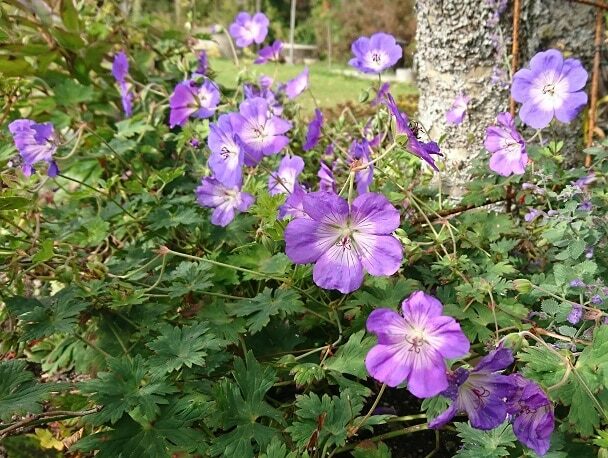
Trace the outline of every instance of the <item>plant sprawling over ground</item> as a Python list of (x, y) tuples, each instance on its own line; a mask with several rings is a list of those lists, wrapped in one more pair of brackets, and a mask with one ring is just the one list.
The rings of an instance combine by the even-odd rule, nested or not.
[[(56, 9), (40, 11), (18, 1), (0, 9), (0, 35), (8, 44), (0, 50), (1, 88), (5, 96), (0, 153), (0, 438), (14, 454), (25, 444), (76, 456), (125, 457), (213, 456), (244, 457), (407, 456), (414, 443), (429, 455), (457, 439), (461, 444), (450, 451), (462, 457), (529, 456), (587, 456), (608, 452), (608, 366), (606, 208), (607, 149), (601, 145), (584, 151), (592, 157), (591, 169), (564, 165), (579, 161), (579, 151), (566, 151), (558, 127), (580, 116), (586, 104), (587, 73), (580, 61), (550, 49), (539, 53), (512, 77), (511, 94), (520, 105), (518, 115), (501, 112), (475, 147), (489, 152), (475, 164), (465, 197), (454, 207), (438, 185), (443, 169), (441, 143), (404, 112), (381, 75), (403, 56), (393, 36), (379, 32), (352, 43), (351, 67), (380, 77), (359, 97), (373, 115), (361, 117), (348, 108), (330, 118), (322, 106), (309, 113), (300, 106), (305, 97), (317, 104), (308, 68), (289, 81), (276, 80), (282, 43), (266, 41), (270, 21), (263, 13), (240, 12), (224, 32), (241, 51), (233, 89), (214, 80), (214, 58), (195, 50), (183, 34), (149, 25), (136, 28), (112, 19), (113, 7), (75, 9), (71, 1), (61, 1)], [(459, 93), (445, 119), (461, 130), (471, 98)], [(26, 443), (12, 436), (26, 434)]]

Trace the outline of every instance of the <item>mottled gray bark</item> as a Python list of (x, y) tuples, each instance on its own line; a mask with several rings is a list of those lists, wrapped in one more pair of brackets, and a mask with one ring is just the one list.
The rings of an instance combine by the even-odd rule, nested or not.
[[(493, 122), (497, 112), (507, 110), (509, 90), (492, 82), (492, 75), (495, 67), (507, 70), (505, 61), (510, 61), (512, 22), (512, 1), (495, 28), (487, 25), (493, 12), (485, 0), (417, 0), (417, 48), (415, 63), (420, 94), (419, 107), (419, 119), (434, 140), (446, 136), (443, 145), (446, 169), (438, 178), (452, 197), (457, 198), (464, 192), (463, 185), (470, 177), (470, 168), (479, 154), (487, 154), (482, 147), (485, 128)], [(538, 51), (555, 47), (582, 58), (588, 64), (593, 53), (593, 34), (594, 8), (557, 0), (523, 0), (521, 27), (521, 63), (525, 62)], [(461, 91), (471, 97), (467, 116), (461, 126), (448, 126), (445, 121), (445, 114)], [(501, 55), (494, 43), (501, 30), (504, 37), (503, 44), (506, 54)]]

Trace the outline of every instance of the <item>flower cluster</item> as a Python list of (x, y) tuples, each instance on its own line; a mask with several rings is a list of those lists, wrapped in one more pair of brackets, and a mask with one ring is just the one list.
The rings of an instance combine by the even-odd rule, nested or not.
[(517, 374), (505, 375), (501, 372), (515, 362), (511, 350), (501, 346), (480, 359), (474, 369), (460, 367), (452, 371), (447, 369), (446, 360), (464, 357), (469, 352), (470, 344), (456, 320), (442, 314), (442, 305), (436, 298), (418, 290), (402, 303), (402, 315), (391, 309), (382, 308), (374, 310), (367, 319), (367, 330), (377, 335), (377, 344), (368, 353), (365, 362), (369, 375), (393, 388), (407, 381), (407, 388), (415, 397), (426, 398), (440, 395), (451, 400), (449, 408), (428, 423), (431, 428), (441, 428), (460, 413), (467, 413), (472, 427), (483, 430), (489, 430), (501, 425), (507, 418), (512, 422), (515, 435), (522, 443), (541, 455), (548, 452), (551, 434), (554, 428), (553, 405), (542, 389), (535, 383)]
[(48, 163), (47, 176), (54, 177), (60, 172), (53, 158), (57, 148), (54, 129), (52, 123), (44, 123), (40, 124), (28, 119), (19, 119), (9, 123), (9, 130), (12, 135), (17, 149), (22, 159), (22, 170), (25, 176), (29, 177), (34, 171), (34, 165), (40, 162), (44, 162)]
[[(564, 123), (572, 122), (587, 103), (587, 96), (583, 89), (589, 76), (579, 60), (571, 58), (565, 59), (559, 50), (552, 49), (547, 51), (537, 53), (530, 61), (529, 68), (523, 68), (516, 72), (513, 78), (511, 93), (514, 100), (522, 104), (519, 110), (519, 117), (524, 124), (536, 129), (546, 128), (554, 118)], [(503, 176), (518, 175), (524, 174), (528, 160), (525, 140), (516, 128), (514, 118), (508, 113), (501, 113), (497, 116), (496, 125), (487, 128), (484, 146), (492, 155), (490, 162), (490, 169)], [(536, 217), (531, 214), (530, 221)]]

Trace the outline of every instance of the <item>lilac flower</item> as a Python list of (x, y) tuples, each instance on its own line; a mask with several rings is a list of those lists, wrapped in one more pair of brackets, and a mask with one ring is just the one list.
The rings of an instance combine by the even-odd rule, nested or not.
[(585, 200), (579, 205), (578, 209), (581, 211), (586, 212), (591, 212), (593, 208), (593, 206), (590, 200)]
[(583, 312), (582, 306), (578, 304), (574, 304), (571, 309), (567, 317), (567, 321), (574, 325), (576, 324), (581, 320)]
[(384, 82), (380, 87), (374, 99), (370, 102), (371, 106), (376, 106), (381, 103), (384, 103), (386, 95), (390, 90), (390, 83), (388, 82)]
[(241, 12), (236, 15), (234, 22), (230, 25), (229, 30), (230, 35), (236, 40), (236, 45), (242, 48), (246, 47), (254, 43), (259, 44), (263, 42), (268, 32), (269, 19), (264, 14), (259, 12), (253, 15), (253, 18), (248, 12)]
[(199, 55), (198, 60), (198, 65), (196, 70), (195, 71), (193, 76), (204, 76), (206, 75), (209, 68), (208, 56), (207, 55), (206, 51), (202, 50)]
[(296, 218), (289, 223), (285, 231), (286, 254), (296, 264), (316, 263), (313, 269), (313, 280), (319, 287), (327, 289), (336, 289), (345, 294), (354, 291), (361, 286), (365, 271), (374, 276), (388, 276), (394, 274), (401, 264), (403, 257), (401, 243), (390, 234), (399, 227), (399, 213), (382, 194), (366, 193), (358, 196), (352, 203), (350, 207), (346, 200), (333, 193), (323, 192), (313, 192), (303, 196), (303, 209), (307, 216)]
[(128, 74), (129, 68), (128, 59), (126, 55), (123, 51), (121, 51), (115, 55), (113, 62), (112, 69), (112, 73), (115, 79), (119, 83), (124, 83)]
[(280, 61), (281, 57), (281, 52), (283, 48), (283, 44), (280, 40), (275, 40), (272, 45), (267, 46), (263, 48), (258, 51), (258, 58), (254, 60), (254, 64), (263, 64), (269, 62), (269, 61), (276, 62)]
[(545, 393), (536, 383), (526, 379), (518, 374), (512, 374), (511, 377), (518, 387), (513, 396), (509, 397), (507, 401), (507, 409), (512, 418), (514, 434), (523, 444), (532, 449), (539, 455), (545, 455), (550, 446), (550, 439), (554, 426), (554, 420), (553, 405)]
[(470, 100), (468, 96), (461, 94), (454, 101), (450, 109), (446, 114), (446, 122), (449, 124), (458, 125), (462, 123), (466, 114), (468, 104)]
[(282, 150), (289, 142), (289, 138), (284, 135), (291, 127), (291, 123), (270, 113), (268, 103), (264, 98), (254, 97), (254, 98), (243, 101), (239, 108), (239, 113), (235, 113), (232, 122), (233, 129), (243, 143), (246, 149), (245, 160), (245, 164), (249, 166), (257, 165), (264, 155), (271, 155), (276, 154)]
[(329, 159), (334, 157), (335, 151), (335, 147), (333, 143), (330, 143), (326, 148), (323, 154), (325, 158)]
[(377, 380), (393, 388), (407, 380), (407, 389), (414, 395), (421, 398), (434, 396), (449, 388), (445, 359), (452, 359), (461, 357), (468, 353), (471, 345), (454, 318), (442, 315), (442, 305), (436, 298), (418, 290), (408, 298), (402, 302), (402, 316), (392, 309), (380, 308), (373, 311), (368, 317), (366, 326), (368, 331), (377, 335), (379, 343), (371, 349), (366, 356), (365, 363), (368, 373)]
[(530, 68), (524, 68), (514, 73), (511, 94), (516, 101), (522, 103), (519, 113), (521, 120), (529, 126), (538, 129), (548, 126), (553, 117), (564, 123), (569, 123), (576, 117), (582, 108), (587, 102), (587, 96), (583, 89), (586, 83), (588, 75), (579, 60), (571, 58), (564, 59), (560, 51), (553, 49), (538, 53), (530, 60)]
[(170, 127), (172, 128), (178, 125), (183, 126), (191, 115), (199, 119), (211, 117), (215, 111), (220, 99), (220, 94), (218, 89), (214, 83), (210, 80), (206, 80), (200, 87), (192, 80), (188, 80), (177, 84), (169, 100), (170, 110)]
[(336, 182), (334, 177), (333, 172), (324, 162), (321, 162), (319, 171), (318, 171), (317, 175), (319, 179), (319, 187), (320, 191), (336, 193)]
[(585, 284), (582, 280), (577, 278), (569, 282), (570, 287), (575, 288), (581, 288), (585, 286)]
[(300, 95), (303, 91), (307, 89), (309, 82), (309, 71), (307, 66), (303, 71), (294, 78), (288, 81), (285, 85), (285, 93), (289, 99), (294, 99)]
[(50, 123), (44, 123), (40, 124), (28, 119), (19, 119), (12, 122), (8, 126), (13, 138), (16, 147), (23, 161), (22, 170), (25, 176), (28, 177), (34, 172), (34, 164), (41, 162), (45, 162), (48, 164), (47, 175), (54, 178), (59, 172), (57, 165), (53, 160), (53, 156), (57, 149), (55, 139), (54, 126)]
[(410, 124), (409, 120), (406, 114), (400, 112), (394, 99), (390, 93), (386, 93), (386, 104), (395, 118), (397, 131), (398, 133), (405, 134), (408, 138), (407, 148), (409, 152), (422, 159), (430, 165), (433, 169), (437, 171), (439, 170), (435, 163), (434, 155), (442, 156), (439, 146), (436, 142), (430, 141), (426, 143), (419, 140), (417, 130), (415, 133)]
[(132, 116), (132, 102), (133, 96), (130, 90), (130, 88), (126, 80), (128, 74), (129, 66), (127, 57), (125, 53), (121, 51), (115, 56), (112, 67), (112, 73), (119, 86), (121, 97), (121, 101), (126, 118)]
[(597, 295), (593, 295), (590, 300), (592, 304), (597, 305), (601, 305), (604, 301), (600, 295), (596, 294)]
[(200, 146), (200, 141), (196, 138), (191, 138), (189, 144), (194, 148), (199, 148)]
[(484, 145), (487, 150), (493, 154), (490, 160), (490, 169), (502, 176), (508, 176), (512, 174), (523, 174), (528, 161), (528, 157), (525, 142), (523, 138), (516, 129), (512, 116), (508, 112), (498, 113), (497, 120), (497, 125), (486, 128), (486, 134)]
[(596, 177), (594, 172), (592, 170), (589, 174), (582, 177), (573, 182), (572, 181), (572, 185), (577, 187), (581, 189), (587, 189), (587, 187), (591, 184), (596, 181)]
[(214, 208), (211, 219), (212, 224), (224, 227), (228, 225), (234, 218), (237, 213), (246, 211), (253, 203), (255, 199), (252, 195), (241, 191), (239, 186), (225, 186), (213, 177), (206, 177), (201, 180), (201, 185), (196, 188), (197, 199), (199, 204), (204, 207)]
[(527, 212), (524, 216), (524, 220), (527, 222), (532, 222), (536, 219), (541, 215), (542, 215), (542, 212), (536, 209), (532, 208), (530, 208), (528, 214)]
[(279, 218), (284, 219), (288, 216), (296, 218), (308, 218), (308, 215), (305, 213), (303, 205), (303, 198), (306, 194), (305, 190), (300, 184), (296, 184), (294, 188), (292, 193), (288, 196), (284, 204), (279, 207)]
[(429, 423), (430, 428), (439, 428), (451, 421), (454, 416), (460, 412), (466, 412), (473, 427), (482, 430), (490, 430), (503, 423), (507, 415), (507, 407), (504, 399), (514, 391), (513, 383), (509, 377), (498, 373), (512, 364), (514, 360), (511, 349), (500, 347), (482, 358), (474, 369), (469, 371), (461, 367), (448, 376), (449, 387), (441, 395), (449, 398), (453, 401), (449, 408)]
[(369, 37), (361, 37), (352, 43), (351, 49), (354, 56), (348, 64), (364, 73), (373, 73), (378, 74), (397, 63), (402, 56), (403, 50), (396, 42), (395, 38), (389, 34), (381, 33), (377, 33)]
[[(350, 167), (352, 168), (366, 165), (370, 162), (371, 158), (370, 159), (371, 150), (369, 142), (364, 139), (353, 141), (349, 149), (348, 159), (350, 162)], [(355, 179), (357, 186), (357, 193), (362, 194), (368, 192), (371, 183), (373, 180), (374, 167), (370, 163), (369, 166), (355, 172)]]
[(315, 116), (309, 124), (306, 136), (306, 140), (303, 146), (303, 151), (308, 151), (314, 148), (317, 144), (320, 138), (321, 133), (321, 129), (324, 121), (322, 112), (317, 108), (315, 111)]
[(244, 161), (244, 152), (236, 135), (233, 125), (234, 114), (225, 114), (220, 116), (216, 123), (210, 124), (210, 132), (208, 138), (208, 145), (211, 151), (208, 161), (209, 166), (217, 180), (226, 186), (231, 187), (240, 185), (242, 181), (242, 168)]
[(594, 248), (592, 247), (588, 247), (585, 251), (585, 257), (588, 259), (592, 259), (594, 255)]
[(304, 162), (302, 158), (298, 156), (292, 156), (286, 155), (281, 161), (279, 166), (276, 172), (270, 174), (268, 181), (269, 195), (284, 194), (291, 194), (297, 184), (297, 177), (300, 175), (304, 168)]

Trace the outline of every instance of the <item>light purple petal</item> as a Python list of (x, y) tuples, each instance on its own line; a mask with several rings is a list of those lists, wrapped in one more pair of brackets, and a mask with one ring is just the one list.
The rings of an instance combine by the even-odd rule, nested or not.
[(366, 323), (366, 330), (377, 335), (379, 345), (388, 345), (404, 343), (407, 333), (407, 327), (404, 319), (395, 310), (384, 308), (380, 308), (373, 311), (368, 317)]
[(361, 262), (352, 249), (334, 244), (318, 258), (313, 269), (313, 281), (319, 286), (325, 289), (336, 289), (345, 295), (359, 288), (363, 281), (363, 270)]
[(376, 276), (389, 276), (394, 274), (399, 268), (403, 259), (403, 249), (400, 242), (394, 237), (389, 235), (376, 235), (356, 233), (352, 236), (361, 259), (364, 269), (370, 274)]

